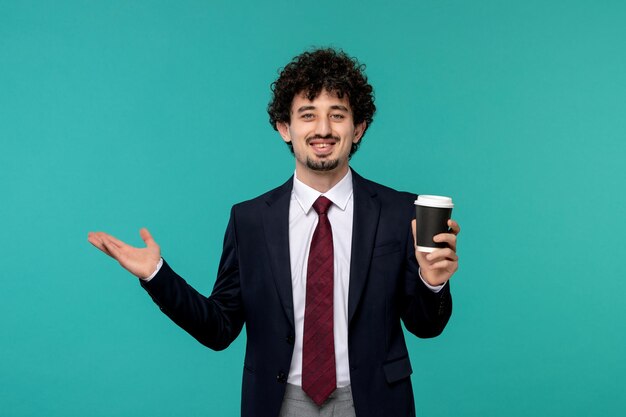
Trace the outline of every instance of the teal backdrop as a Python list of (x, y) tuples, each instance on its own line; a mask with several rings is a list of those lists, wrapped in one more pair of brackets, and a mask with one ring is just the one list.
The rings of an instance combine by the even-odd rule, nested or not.
[(336, 46), (363, 61), (376, 93), (377, 115), (351, 165), (362, 175), (400, 190), (453, 196), (455, 217), (463, 228), (459, 241), (460, 269), (453, 279), (454, 313), (442, 336), (427, 341), (409, 337), (416, 402), (419, 416), (626, 416), (626, 317), (624, 260), (626, 129), (626, 4), (619, 1), (313, 1), (0, 1), (0, 11), (0, 416), (236, 416), (239, 412), (245, 333), (223, 353), (206, 349), (164, 317), (133, 277), (87, 242), (88, 231), (102, 230), (139, 246), (139, 227), (149, 227), (168, 262), (198, 290), (208, 295), (213, 285), (230, 206), (281, 184), (294, 170), (292, 155), (269, 124), (266, 108), (277, 70), (302, 51), (313, 46)]

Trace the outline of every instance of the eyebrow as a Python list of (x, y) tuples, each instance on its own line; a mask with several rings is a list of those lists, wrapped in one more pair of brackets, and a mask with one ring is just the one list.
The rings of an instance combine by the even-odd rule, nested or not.
[[(297, 112), (300, 113), (311, 110), (315, 110), (316, 108), (317, 107), (310, 105), (306, 105), (308, 106), (302, 106), (298, 108)], [(330, 110), (338, 110), (346, 112), (350, 112), (346, 106), (340, 105), (333, 105), (329, 107), (332, 109)]]

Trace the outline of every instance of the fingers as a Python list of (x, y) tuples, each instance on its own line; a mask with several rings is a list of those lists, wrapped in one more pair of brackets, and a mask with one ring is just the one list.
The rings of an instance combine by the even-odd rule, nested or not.
[(457, 238), (455, 234), (449, 233), (443, 233), (434, 236), (432, 241), (439, 243), (444, 243), (444, 242), (454, 251), (456, 251), (457, 242)]
[(456, 251), (457, 243), (457, 236), (460, 232), (460, 228), (459, 224), (455, 221), (451, 219), (449, 219), (447, 224), (450, 229), (450, 233), (444, 233), (436, 235), (432, 238), (436, 242), (443, 242), (447, 243), (449, 247)]
[[(439, 243), (446, 243), (448, 247), (437, 249), (430, 253), (425, 254), (421, 253), (416, 250), (416, 257), (420, 266), (422, 277), (432, 285), (438, 285), (448, 281), (451, 277), (458, 269), (458, 256), (456, 252), (457, 244), (457, 236), (460, 231), (460, 227), (456, 221), (450, 219), (448, 222), (449, 232), (438, 234), (433, 237), (433, 241)], [(415, 223), (413, 223), (414, 233), (415, 236)]]
[(460, 232), (460, 228), (459, 224), (455, 221), (451, 219), (449, 219), (448, 222), (448, 226), (453, 234), (458, 235)]
[(140, 235), (142, 239), (148, 247), (156, 246), (156, 243), (147, 228), (144, 228), (140, 229)]
[(122, 256), (122, 252), (121, 248), (116, 245), (111, 238), (107, 239), (105, 239), (107, 238), (103, 239), (103, 245), (110, 255), (110, 256), (119, 261)]
[(104, 253), (109, 256), (113, 256), (111, 254), (106, 248), (101, 238), (98, 233), (90, 232), (88, 234), (88, 241), (94, 246)]
[(125, 243), (111, 235), (107, 234), (103, 232), (97, 232), (100, 233), (104, 241), (116, 246), (116, 247), (121, 248), (128, 245), (125, 244)]
[(458, 263), (453, 261), (447, 260), (442, 260), (431, 265), (430, 268), (433, 269), (444, 269), (452, 272), (457, 270), (458, 268)]
[(122, 253), (122, 249), (127, 245), (121, 241), (106, 233), (102, 232), (88, 232), (88, 241), (97, 248), (106, 254), (118, 260)]
[(450, 248), (446, 248), (442, 249), (438, 249), (425, 255), (420, 265), (422, 268), (428, 271), (441, 271), (439, 272), (447, 271), (451, 276), (458, 268), (458, 255)]
[(431, 263), (442, 259), (454, 261), (458, 261), (458, 257), (456, 253), (450, 248), (445, 248), (443, 249), (439, 249), (427, 254), (425, 257)]
[[(455, 236), (454, 239), (454, 245), (456, 248), (456, 237), (460, 232), (460, 228), (459, 224), (455, 221), (450, 218), (447, 223), (448, 227), (449, 227), (450, 231), (449, 235)], [(414, 218), (411, 223), (414, 240), (416, 239), (416, 221)], [(446, 238), (439, 238), (443, 240), (437, 240), (437, 236), (445, 235), (446, 234), (435, 235), (434, 240), (436, 242), (444, 242), (448, 243), (449, 238), (445, 237)]]

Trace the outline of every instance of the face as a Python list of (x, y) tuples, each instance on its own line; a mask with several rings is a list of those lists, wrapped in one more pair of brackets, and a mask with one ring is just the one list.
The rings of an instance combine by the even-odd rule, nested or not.
[(299, 178), (307, 172), (313, 173), (346, 173), (348, 168), (348, 159), (352, 145), (360, 140), (364, 132), (365, 122), (355, 127), (351, 108), (347, 97), (339, 98), (334, 94), (323, 89), (318, 96), (311, 101), (302, 93), (294, 97), (291, 110), (291, 119), (289, 123), (278, 123), (277, 127), (284, 141), (292, 143), (296, 162), (296, 168)]

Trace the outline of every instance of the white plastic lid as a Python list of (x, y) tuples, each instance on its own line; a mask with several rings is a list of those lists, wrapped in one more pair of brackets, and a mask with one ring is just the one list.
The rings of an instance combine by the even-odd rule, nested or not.
[(454, 206), (450, 197), (443, 196), (427, 195), (419, 195), (417, 199), (413, 204), (423, 206), (429, 207), (444, 208), (453, 208)]

